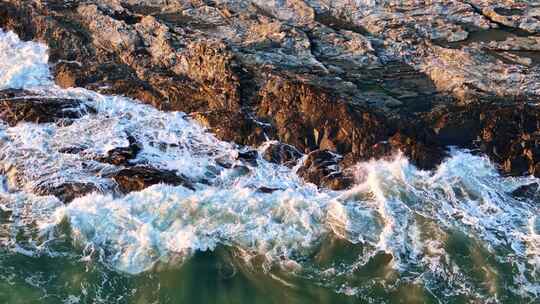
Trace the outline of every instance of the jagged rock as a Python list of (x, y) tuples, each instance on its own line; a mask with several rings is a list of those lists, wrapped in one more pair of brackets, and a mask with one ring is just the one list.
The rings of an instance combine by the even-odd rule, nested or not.
[(523, 65), (514, 63), (507, 63), (497, 57), (480, 49), (473, 48), (449, 49), (433, 46), (431, 50), (431, 55), (425, 58), (422, 67), (434, 82), (439, 90), (451, 92), (455, 96), (463, 103), (493, 98), (516, 98), (540, 96), (539, 74)]
[(223, 111), (215, 110), (217, 111), (197, 112), (190, 116), (202, 125), (207, 128), (221, 140), (230, 141), (245, 145), (257, 145), (265, 140), (265, 135), (270, 135), (274, 132), (272, 128), (266, 125), (259, 123), (253, 119), (247, 117), (247, 113), (228, 111)]
[(534, 183), (522, 186), (515, 190), (511, 193), (514, 197), (522, 199), (538, 199), (538, 198), (540, 194), (539, 187), (540, 187), (538, 183)]
[[(515, 174), (528, 173), (540, 175), (538, 156), (538, 128), (528, 125), (538, 121), (538, 108), (532, 103), (540, 97), (540, 62), (538, 32), (538, 10), (532, 3), (512, 1), (476, 0), (464, 2), (447, 0), (427, 1), (347, 1), (296, 0), (278, 1), (172, 1), (140, 0), (74, 1), (7, 0), (0, 2), (0, 27), (16, 31), (21, 38), (43, 41), (49, 45), (51, 66), (56, 83), (64, 87), (80, 86), (105, 93), (131, 96), (163, 110), (186, 112), (221, 139), (255, 147), (269, 139), (293, 146), (302, 153), (327, 150), (344, 156), (338, 165), (346, 167), (360, 161), (384, 156), (401, 149), (417, 166), (433, 169), (445, 156), (448, 145), (480, 150), (498, 163), (505, 172)], [(331, 171), (321, 171), (315, 160), (325, 154), (319, 151), (312, 156), (313, 173), (302, 173), (309, 181), (330, 185), (323, 177), (332, 176)], [(125, 165), (137, 152), (132, 149), (117, 151), (106, 162)], [(264, 157), (289, 164), (297, 154), (278, 150)], [(528, 104), (527, 119), (521, 119), (517, 105)]]
[(389, 140), (391, 151), (399, 150), (409, 157), (412, 162), (421, 169), (432, 169), (442, 161), (446, 155), (442, 145), (432, 144), (426, 144), (426, 138), (422, 138), (421, 133), (409, 136), (399, 132), (392, 136)]
[(254, 150), (251, 150), (247, 151), (242, 151), (238, 152), (237, 159), (248, 163), (255, 164), (259, 154), (258, 153), (258, 152)]
[(128, 147), (121, 147), (115, 148), (107, 152), (105, 156), (99, 157), (95, 160), (102, 162), (109, 163), (115, 165), (128, 165), (130, 159), (134, 159), (137, 155), (137, 154), (141, 149), (140, 145), (136, 141), (136, 139), (132, 136), (127, 136), (128, 143)]
[(50, 122), (67, 123), (88, 113), (96, 111), (79, 100), (71, 99), (53, 98), (42, 96), (36, 96), (36, 94), (22, 90), (5, 90), (0, 92), (0, 118), (9, 125), (13, 126), (20, 122), (46, 123)]
[(538, 175), (536, 168), (540, 160), (540, 109), (536, 105), (504, 103), (500, 104), (496, 103), (489, 104), (477, 103), (461, 107), (453, 107), (445, 109), (443, 113), (430, 113), (426, 119), (425, 124), (434, 131), (435, 135), (431, 140), (439, 146), (456, 146), (477, 149), (486, 154), (493, 160), (501, 164), (504, 171), (514, 175), (519, 175), (526, 173)]
[(307, 181), (325, 187), (335, 190), (341, 190), (351, 186), (353, 182), (353, 178), (343, 173), (339, 165), (339, 161), (341, 160), (341, 156), (338, 155), (327, 150), (317, 150), (310, 153), (302, 166), (298, 170), (298, 174)]
[(296, 164), (297, 160), (301, 158), (302, 154), (293, 146), (277, 142), (268, 145), (264, 152), (263, 157), (267, 161), (275, 163), (284, 165), (288, 167), (292, 167)]
[(507, 0), (500, 1), (492, 0), (472, 0), (471, 2), (475, 7), (478, 10), (491, 21), (501, 25), (523, 30), (532, 33), (540, 33), (540, 12), (534, 2)]
[(139, 191), (152, 185), (160, 183), (174, 185), (181, 185), (188, 188), (193, 189), (192, 183), (185, 177), (177, 174), (175, 171), (159, 169), (147, 166), (139, 165), (138, 166), (128, 167), (119, 170), (105, 175), (115, 180), (118, 185), (120, 190), (124, 193), (135, 191)]
[(91, 183), (75, 182), (67, 182), (57, 185), (50, 185), (45, 183), (34, 187), (33, 192), (39, 195), (54, 195), (64, 203), (68, 203), (74, 200), (75, 198), (84, 196), (93, 192), (99, 192), (100, 190), (96, 185)]
[(342, 96), (335, 94), (328, 88), (323, 88), (281, 78), (272, 78), (260, 92), (261, 98), (258, 115), (270, 121), (276, 127), (278, 140), (293, 145), (304, 152), (309, 152), (320, 148), (335, 151), (340, 154), (352, 153), (359, 158), (372, 156), (370, 147), (387, 137), (388, 128), (385, 121), (374, 110), (348, 103), (346, 98), (351, 96)]

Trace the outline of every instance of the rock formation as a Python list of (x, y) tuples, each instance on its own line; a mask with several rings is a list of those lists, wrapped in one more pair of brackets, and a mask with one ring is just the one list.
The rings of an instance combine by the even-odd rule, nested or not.
[(41, 96), (35, 96), (35, 94), (21, 90), (5, 90), (0, 92), (0, 119), (12, 127), (21, 121), (39, 123), (55, 122), (64, 124), (69, 123), (72, 119), (76, 119), (87, 113), (95, 111), (86, 105), (78, 100), (72, 99), (53, 98)]
[[(21, 38), (47, 43), (50, 49), (50, 62), (56, 83), (64, 87), (83, 87), (105, 93), (127, 95), (166, 111), (184, 111), (222, 139), (244, 145), (257, 146), (269, 139), (286, 144), (292, 148), (273, 147), (264, 158), (284, 164), (298, 158), (297, 152), (310, 153), (299, 173), (309, 181), (336, 189), (349, 185), (343, 170), (359, 161), (385, 156), (401, 149), (420, 168), (434, 168), (445, 156), (450, 145), (488, 154), (507, 174), (540, 174), (540, 112), (536, 102), (540, 92), (540, 5), (514, 0), (358, 1), (287, 0), (283, 1), (233, 0), (116, 0), (76, 1), (5, 0), (0, 3), (0, 27), (15, 31)], [(15, 108), (2, 94), (3, 119), (11, 125), (23, 119), (38, 122), (43, 103), (32, 99)], [(135, 146), (103, 161), (124, 165), (137, 150)], [(52, 118), (61, 110), (71, 119), (76, 115), (59, 107), (68, 107), (72, 100), (61, 105), (52, 100), (46, 102)]]

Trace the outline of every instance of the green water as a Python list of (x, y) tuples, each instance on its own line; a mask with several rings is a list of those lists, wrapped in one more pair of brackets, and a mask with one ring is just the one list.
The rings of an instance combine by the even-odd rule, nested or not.
[[(76, 258), (56, 257), (28, 257), (24, 255), (3, 252), (0, 260), (1, 266), (0, 303), (188, 303), (349, 303), (366, 303), (357, 296), (349, 296), (337, 293), (332, 289), (315, 283), (307, 278), (293, 277), (283, 273), (265, 273), (261, 270), (242, 268), (227, 259), (227, 250), (221, 249), (214, 252), (198, 253), (181, 267), (158, 270), (135, 276), (121, 274), (110, 270), (95, 262), (85, 263)], [(373, 298), (387, 299), (397, 303), (434, 303), (419, 286), (406, 285), (386, 294), (382, 288), (376, 288), (376, 280), (366, 279), (366, 283), (375, 284), (369, 296)], [(287, 280), (287, 286), (278, 280)], [(276, 279), (271, 276), (280, 277)]]
[[(0, 303), (18, 304), (27, 303), (239, 303), (334, 303), (490, 303), (474, 296), (463, 294), (447, 295), (451, 292), (441, 278), (433, 277), (432, 284), (421, 283), (422, 271), (414, 268), (399, 272), (389, 267), (392, 255), (381, 253), (374, 256), (365, 264), (354, 270), (354, 262), (362, 251), (362, 247), (336, 238), (322, 240), (320, 246), (312, 256), (297, 259), (303, 271), (292, 271), (274, 266), (264, 268), (263, 258), (254, 258), (248, 263), (240, 257), (239, 251), (231, 247), (222, 246), (213, 251), (198, 252), (183, 262), (155, 266), (153, 270), (137, 275), (123, 274), (107, 268), (96, 252), (86, 257), (71, 245), (72, 240), (65, 236), (52, 242), (42, 254), (31, 256), (4, 249), (0, 249)], [(458, 232), (449, 232), (444, 247), (453, 262), (463, 271), (457, 274), (479, 293), (487, 296), (494, 295), (503, 303), (536, 303), (518, 298), (506, 290), (515, 269), (508, 265), (498, 263), (479, 243)], [(339, 271), (334, 275), (328, 275), (316, 270), (331, 267)], [(346, 295), (345, 285), (356, 288), (354, 294)], [(447, 273), (449, 277), (457, 275)]]

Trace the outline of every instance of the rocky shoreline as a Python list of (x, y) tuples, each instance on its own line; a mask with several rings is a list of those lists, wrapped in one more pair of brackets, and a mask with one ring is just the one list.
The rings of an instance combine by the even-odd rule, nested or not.
[[(255, 148), (268, 140), (276, 140), (263, 157), (270, 161), (290, 165), (304, 154), (308, 156), (299, 172), (306, 180), (331, 189), (344, 189), (352, 183), (347, 169), (360, 161), (388, 156), (400, 150), (419, 168), (431, 169), (438, 165), (452, 146), (487, 154), (507, 174), (540, 176), (540, 107), (536, 104), (540, 93), (540, 6), (517, 1), (474, 0), (466, 1), (433, 1), (426, 5), (413, 1), (353, 1), (338, 0), (331, 3), (319, 0), (251, 1), (244, 0), (226, 1), (127, 0), (73, 1), (7, 0), (0, 3), (0, 28), (15, 31), (22, 39), (45, 42), (50, 50), (50, 63), (55, 82), (62, 87), (82, 87), (108, 94), (126, 95), (152, 105), (160, 110), (185, 112), (223, 140)], [(12, 102), (14, 97), (29, 95), (23, 91), (1, 91), (0, 99), (1, 118), (10, 125), (22, 121), (67, 123), (81, 114), (68, 110), (76, 100), (49, 100), (35, 96), (20, 103)], [(105, 157), (102, 161), (123, 167), (114, 177), (125, 193), (161, 182), (190, 185), (183, 177), (152, 168), (130, 165), (128, 160), (137, 153), (136, 142)], [(93, 189), (81, 184), (77, 193), (67, 195), (66, 201)], [(246, 163), (253, 156), (244, 155)]]

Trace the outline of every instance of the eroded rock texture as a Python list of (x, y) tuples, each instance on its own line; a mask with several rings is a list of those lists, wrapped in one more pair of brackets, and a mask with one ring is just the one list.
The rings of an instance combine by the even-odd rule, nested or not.
[(179, 175), (173, 171), (154, 168), (147, 166), (134, 166), (132, 167), (125, 168), (110, 174), (110, 175), (116, 182), (122, 192), (127, 193), (133, 191), (139, 191), (152, 185), (161, 183), (175, 185), (182, 185), (189, 188), (193, 188), (193, 187), (187, 178)]
[[(540, 6), (531, 2), (507, 0), (355, 1), (288, 0), (284, 1), (230, 0), (202, 1), (119, 0), (73, 1), (5, 0), (0, 3), (0, 27), (17, 32), (22, 38), (43, 41), (50, 46), (50, 61), (56, 82), (63, 87), (79, 86), (107, 93), (131, 96), (163, 110), (185, 111), (224, 140), (256, 146), (270, 138), (288, 144), (303, 153), (313, 152), (301, 172), (308, 180), (334, 188), (345, 187), (347, 183), (332, 180), (342, 169), (359, 161), (390, 154), (399, 149), (421, 168), (432, 168), (445, 157), (449, 145), (485, 152), (509, 174), (540, 174), (538, 109), (536, 102), (540, 93)], [(295, 153), (275, 150), (267, 158), (283, 163)], [(330, 152), (341, 156), (331, 159), (333, 170), (322, 169), (330, 160)], [(134, 151), (129, 150), (118, 162), (125, 162)]]
[(51, 122), (56, 122), (62, 124), (67, 124), (74, 119), (76, 119), (87, 113), (95, 112), (94, 110), (78, 100), (61, 98), (52, 98), (40, 96), (21, 90), (5, 90), (0, 92), (0, 119), (7, 123), (8, 125), (13, 126), (20, 122), (46, 123)]

